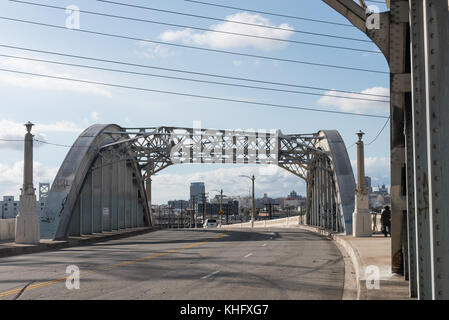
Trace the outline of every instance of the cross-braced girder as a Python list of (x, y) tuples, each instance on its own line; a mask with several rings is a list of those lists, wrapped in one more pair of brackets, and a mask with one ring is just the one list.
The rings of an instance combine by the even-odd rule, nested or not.
[(118, 144), (126, 143), (130, 145), (130, 153), (135, 159), (146, 178), (173, 164), (189, 163), (244, 164), (268, 164), (277, 165), (302, 178), (307, 180), (307, 173), (312, 163), (311, 160), (314, 154), (324, 152), (315, 148), (316, 140), (320, 139), (317, 134), (304, 134), (284, 135), (279, 130), (270, 132), (262, 131), (225, 130), (170, 127), (157, 127), (155, 128), (140, 128), (124, 129), (120, 132), (111, 132), (110, 135), (120, 135), (128, 137), (115, 143), (103, 146), (104, 149), (112, 147)]

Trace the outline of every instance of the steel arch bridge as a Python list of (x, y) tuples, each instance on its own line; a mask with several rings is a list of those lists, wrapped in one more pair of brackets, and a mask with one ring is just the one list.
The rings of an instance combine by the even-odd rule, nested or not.
[(59, 170), (50, 190), (44, 212), (41, 217), (41, 238), (60, 239), (78, 235), (104, 232), (152, 225), (151, 212), (151, 176), (171, 165), (184, 163), (249, 164), (261, 164), (276, 165), (307, 181), (307, 205), (306, 218), (307, 224), (321, 227), (348, 234), (352, 234), (352, 214), (354, 210), (355, 179), (345, 145), (337, 130), (323, 130), (313, 134), (283, 134), (279, 131), (264, 132), (233, 130), (215, 130), (173, 127), (123, 128), (115, 124), (103, 125), (97, 124), (86, 129), (73, 144)]

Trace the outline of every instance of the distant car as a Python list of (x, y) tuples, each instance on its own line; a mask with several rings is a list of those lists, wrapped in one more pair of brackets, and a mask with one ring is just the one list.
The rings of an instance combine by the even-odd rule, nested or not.
[(206, 219), (205, 224), (204, 222), (203, 228), (217, 228), (217, 221), (214, 219)]

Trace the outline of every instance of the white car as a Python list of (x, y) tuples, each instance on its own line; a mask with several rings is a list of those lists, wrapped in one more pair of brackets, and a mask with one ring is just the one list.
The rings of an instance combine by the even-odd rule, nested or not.
[(204, 228), (217, 228), (217, 221), (214, 219), (206, 219), (204, 224), (203, 227)]

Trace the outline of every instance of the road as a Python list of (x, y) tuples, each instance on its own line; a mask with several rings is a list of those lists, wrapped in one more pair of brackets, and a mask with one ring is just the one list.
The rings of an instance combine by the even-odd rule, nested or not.
[[(0, 299), (187, 299), (191, 300), (202, 299), (276, 299), (342, 299), (345, 271), (343, 258), (334, 243), (313, 233), (295, 228), (285, 229), (269, 228), (252, 230), (246, 229), (229, 231), (223, 230), (203, 230), (187, 229), (154, 231), (142, 235), (99, 243), (91, 245), (5, 258), (0, 258)], [(74, 264), (80, 269), (80, 289), (66, 289), (66, 267)]]

